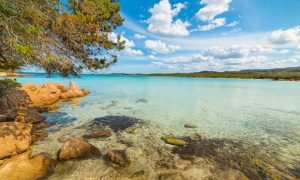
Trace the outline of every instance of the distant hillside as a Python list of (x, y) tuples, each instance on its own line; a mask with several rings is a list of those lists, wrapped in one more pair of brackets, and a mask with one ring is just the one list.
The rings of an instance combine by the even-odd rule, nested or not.
[(273, 73), (278, 72), (300, 72), (300, 66), (298, 67), (291, 67), (283, 68), (267, 69), (259, 69), (243, 70), (239, 72), (275, 72)]
[(169, 76), (184, 77), (188, 77), (209, 78), (229, 78), (250, 79), (260, 79), (281, 80), (300, 81), (300, 67), (290, 67), (286, 68), (266, 69), (264, 69), (244, 70), (240, 71), (227, 71), (223, 72), (205, 71), (200, 72), (184, 73), (167, 73), (145, 74), (134, 74), (136, 75), (157, 76)]

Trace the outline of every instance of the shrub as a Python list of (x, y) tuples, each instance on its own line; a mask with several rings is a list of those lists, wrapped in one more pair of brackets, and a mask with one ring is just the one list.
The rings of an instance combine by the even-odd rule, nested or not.
[(14, 90), (18, 87), (22, 86), (17, 82), (15, 80), (4, 78), (6, 79), (0, 79), (0, 97), (2, 97)]

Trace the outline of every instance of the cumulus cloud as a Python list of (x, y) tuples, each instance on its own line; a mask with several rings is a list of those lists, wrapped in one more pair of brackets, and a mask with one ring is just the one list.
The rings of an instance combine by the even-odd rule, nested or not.
[(210, 61), (214, 60), (213, 57), (209, 56), (205, 56), (201, 54), (192, 54), (194, 55), (186, 56), (177, 56), (163, 59), (162, 61), (164, 62), (171, 63), (169, 62), (176, 63), (180, 63), (197, 62), (206, 61)]
[(214, 20), (215, 17), (229, 10), (229, 5), (231, 1), (232, 0), (201, 0), (200, 3), (200, 4), (205, 5), (204, 7), (199, 10), (196, 14), (196, 16), (199, 20), (204, 21), (210, 21)]
[[(144, 54), (141, 50), (137, 50), (133, 49), (135, 46), (135, 45), (134, 41), (128, 39), (123, 36), (121, 36), (120, 39), (121, 41), (125, 41), (125, 47), (123, 51), (122, 52), (123, 54), (131, 56), (142, 56)], [(118, 36), (116, 33), (113, 32), (109, 34), (109, 39), (114, 42), (117, 42)]]
[(230, 59), (245, 58), (250, 56), (264, 56), (270, 54), (278, 54), (286, 52), (287, 51), (279, 50), (275, 49), (273, 46), (269, 45), (257, 45), (251, 46), (243, 45), (236, 46), (238, 45), (233, 45), (229, 47), (217, 47), (219, 46), (211, 47), (209, 48), (204, 50), (203, 53), (206, 56), (211, 56), (215, 58), (216, 59)]
[[(253, 68), (264, 68), (275, 67), (283, 64), (287, 66), (300, 62), (300, 56), (296, 54), (284, 59), (279, 59), (282, 57), (280, 54), (290, 53), (289, 49), (284, 49), (271, 45), (266, 44), (264, 45), (235, 45), (227, 47), (220, 47), (216, 46), (201, 50), (199, 53), (188, 55), (183, 55), (165, 58), (160, 59), (151, 65), (156, 67), (169, 69), (181, 71), (188, 71), (221, 70), (237, 70)], [(278, 56), (270, 58), (270, 55), (274, 56), (277, 54)]]
[(147, 37), (145, 36), (137, 33), (133, 36), (137, 39), (145, 39)]
[(178, 19), (174, 21), (173, 18), (180, 13), (180, 12), (186, 5), (181, 3), (175, 4), (173, 10), (169, 0), (161, 0), (160, 2), (154, 5), (155, 6), (148, 11), (151, 13), (151, 17), (146, 21), (148, 24), (148, 31), (154, 33), (164, 36), (175, 36), (179, 37), (188, 36), (189, 32), (187, 28), (187, 27), (191, 26), (189, 22), (185, 22), (180, 19)]
[(285, 30), (281, 29), (273, 31), (270, 35), (270, 42), (274, 43), (275, 44), (290, 44), (292, 43), (298, 45), (296, 46), (300, 46), (300, 26), (298, 26), (288, 29)]
[(157, 58), (153, 55), (149, 55), (148, 58), (150, 60), (155, 60)]
[(186, 2), (185, 4), (181, 3), (178, 3), (173, 6), (175, 7), (172, 11), (172, 16), (177, 16), (182, 9), (186, 8)]
[(241, 58), (247, 56), (249, 53), (249, 49), (240, 47), (233, 46), (228, 48), (216, 47), (212, 47), (208, 49), (205, 50), (204, 53), (207, 56), (211, 56), (215, 58), (216, 59), (224, 59), (237, 58)]
[(195, 30), (198, 31), (209, 31), (209, 30), (217, 28), (222, 26), (226, 23), (226, 19), (224, 18), (218, 18), (213, 20), (209, 23), (209, 24), (201, 26), (197, 26), (199, 27)]
[[(199, 10), (196, 14), (197, 19), (201, 20), (201, 21), (209, 23), (206, 25), (198, 26), (198, 28), (193, 30), (194, 31), (206, 31), (214, 29), (225, 25), (226, 23), (226, 19), (224, 18), (214, 18), (217, 16), (229, 10), (229, 5), (232, 0), (201, 0), (200, 3), (201, 5), (205, 5), (204, 7)], [(238, 24), (237, 20), (225, 26), (232, 27)]]
[(180, 46), (176, 45), (169, 45), (164, 42), (163, 42), (160, 40), (149, 40), (145, 41), (145, 47), (150, 50), (154, 54), (160, 53), (161, 54), (171, 53), (176, 51), (180, 49)]

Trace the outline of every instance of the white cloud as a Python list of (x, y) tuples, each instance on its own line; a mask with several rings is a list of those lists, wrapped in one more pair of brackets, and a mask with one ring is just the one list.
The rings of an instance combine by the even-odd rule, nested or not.
[(161, 54), (171, 53), (176, 51), (180, 49), (181, 47), (177, 45), (167, 45), (166, 43), (159, 40), (148, 40), (146, 41), (145, 42), (145, 47), (150, 50), (154, 54), (160, 53)]
[(175, 7), (172, 11), (172, 16), (177, 16), (182, 9), (186, 8), (186, 4), (180, 3), (176, 4), (173, 6)]
[[(135, 56), (139, 56), (143, 55), (143, 52), (141, 50), (137, 50), (133, 49), (135, 46), (135, 45), (134, 41), (128, 39), (123, 36), (120, 36), (120, 39), (121, 41), (125, 41), (125, 47), (123, 51), (121, 52), (124, 53), (126, 55), (133, 56), (131, 55)], [(116, 33), (113, 32), (109, 34), (109, 39), (114, 42), (117, 42), (118, 36)]]
[(292, 28), (284, 30), (281, 29), (273, 31), (270, 35), (270, 42), (274, 43), (275, 44), (296, 44), (296, 46), (300, 46), (300, 26), (297, 26)]
[(233, 45), (229, 47), (222, 47), (216, 46), (203, 49), (198, 53), (193, 54), (181, 55), (159, 59), (152, 66), (181, 72), (186, 71), (202, 71), (211, 70), (215, 71), (232, 70), (236, 70), (256, 68), (268, 68), (284, 66), (290, 66), (297, 65), (300, 61), (300, 54), (292, 53), (295, 55), (287, 56), (283, 59), (281, 54), (291, 53), (290, 49), (283, 49), (274, 45), (268, 44), (262, 45)]
[(215, 58), (216, 59), (224, 59), (237, 58), (241, 58), (247, 56), (249, 53), (249, 49), (241, 47), (235, 46), (233, 46), (228, 48), (216, 47), (212, 47), (208, 49), (205, 50), (204, 53), (207, 56), (211, 56)]
[(228, 32), (224, 32), (220, 35), (223, 35), (224, 36), (229, 34), (232, 33), (240, 32), (242, 29), (240, 28), (235, 28), (233, 29)]
[(184, 8), (185, 8), (185, 4), (179, 3), (174, 5), (175, 8), (173, 10), (169, 1), (170, 0), (161, 0), (160, 2), (154, 5), (155, 6), (148, 11), (151, 13), (151, 17), (147, 20), (148, 25), (149, 23), (148, 30), (149, 32), (158, 34), (164, 36), (176, 36), (180, 37), (187, 36), (189, 35), (189, 31), (187, 29), (190, 25), (190, 23), (186, 22), (184, 22), (180, 19), (173, 21), (174, 16), (178, 15), (179, 12)]
[(226, 19), (224, 18), (219, 18), (212, 20), (208, 25), (198, 26), (198, 27), (196, 31), (206, 31), (217, 28), (222, 26), (226, 23)]
[[(226, 21), (226, 18), (216, 18), (215, 20), (215, 17), (229, 10), (229, 5), (232, 0), (200, 0), (200, 4), (205, 6), (199, 10), (196, 14), (196, 16), (199, 20), (209, 23), (206, 25), (198, 26), (198, 28), (193, 30), (194, 31), (208, 31), (225, 25)], [(239, 23), (236, 21), (232, 22), (226, 26), (231, 27), (236, 25)]]
[(145, 39), (147, 37), (145, 36), (137, 33), (133, 36), (137, 39)]
[(150, 60), (155, 60), (157, 58), (153, 55), (149, 55), (148, 58)]
[(201, 0), (200, 3), (201, 4), (206, 6), (202, 8), (196, 13), (196, 16), (199, 20), (204, 21), (210, 21), (214, 20), (215, 17), (229, 10), (229, 5), (231, 1), (232, 0)]
[(269, 54), (279, 54), (286, 53), (286, 50), (278, 49), (270, 45), (250, 45), (252, 46), (246, 45), (233, 45), (229, 47), (219, 47), (217, 46), (208, 48), (203, 51), (203, 54), (207, 56), (211, 56), (215, 58), (216, 59), (230, 59), (245, 58), (251, 56), (265, 56)]
[(239, 22), (238, 21), (234, 21), (226, 25), (228, 27), (233, 27), (239, 24)]
[(194, 62), (209, 61), (213, 60), (213, 57), (205, 56), (201, 54), (193, 54), (195, 55), (185, 56), (177, 56), (168, 58), (161, 60), (164, 62), (181, 63)]
[(125, 48), (124, 50), (125, 54), (130, 55), (142, 56), (143, 54), (144, 53), (140, 50), (135, 50), (131, 48)]

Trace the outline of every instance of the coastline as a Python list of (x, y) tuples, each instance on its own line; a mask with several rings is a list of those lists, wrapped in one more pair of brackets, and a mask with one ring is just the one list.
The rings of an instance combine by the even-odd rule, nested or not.
[(26, 74), (18, 73), (14, 73), (0, 72), (0, 77), (15, 77), (30, 76), (34, 76), (34, 74)]
[(280, 81), (284, 81), (299, 82), (300, 80), (300, 72), (299, 75), (299, 79), (297, 76), (297, 79), (289, 78), (278, 78), (280, 79), (274, 78), (267, 78), (269, 77), (264, 78), (260, 78), (246, 77), (233, 77), (213, 76), (196, 76), (192, 74), (185, 75), (181, 75), (165, 74), (127, 74), (125, 75), (132, 76), (144, 76), (161, 77), (174, 77), (197, 78), (203, 78), (220, 79), (234, 79), (251, 80), (263, 80)]
[[(79, 88), (74, 82), (70, 81), (69, 89), (63, 84), (47, 82), (41, 86), (31, 83), (26, 84), (19, 88), (14, 89), (7, 94), (0, 97), (0, 177), (15, 179), (21, 177), (25, 179), (38, 179), (43, 178), (52, 173), (57, 163), (56, 158), (45, 152), (43, 152), (36, 154), (32, 152), (32, 146), (42, 140), (48, 137), (48, 133), (44, 132), (44, 130), (50, 127), (51, 123), (48, 122), (44, 113), (52, 111), (52, 106), (56, 104), (61, 100), (67, 101), (71, 99), (85, 96), (89, 94), (89, 91)], [(15, 171), (19, 166), (23, 166), (21, 170)]]

